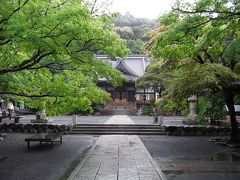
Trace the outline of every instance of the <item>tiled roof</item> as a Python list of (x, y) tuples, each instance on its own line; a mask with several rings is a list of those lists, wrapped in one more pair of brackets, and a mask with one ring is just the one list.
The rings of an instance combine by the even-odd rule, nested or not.
[(123, 59), (118, 59), (117, 61), (113, 66), (114, 68), (119, 70), (120, 71), (124, 73), (124, 75), (133, 76), (137, 77), (138, 75), (125, 63)]
[(97, 55), (94, 57), (98, 58), (96, 59), (105, 60), (112, 63), (113, 67), (116, 68), (121, 71), (127, 75), (131, 75), (136, 77), (136, 76), (138, 77), (143, 75), (147, 66), (150, 62), (147, 56), (143, 55), (130, 55), (124, 58), (116, 58), (116, 60), (114, 61), (109, 58), (105, 55)]

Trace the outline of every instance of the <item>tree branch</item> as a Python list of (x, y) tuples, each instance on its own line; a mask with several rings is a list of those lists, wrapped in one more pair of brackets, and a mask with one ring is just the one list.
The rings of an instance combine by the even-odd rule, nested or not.
[(50, 55), (54, 53), (55, 52), (51, 51), (46, 53), (44, 53), (40, 50), (38, 50), (37, 53), (36, 53), (30, 58), (17, 65), (4, 69), (0, 69), (0, 75), (1, 75), (11, 72), (15, 72), (20, 71), (31, 68), (33, 66), (40, 62), (43, 58)]
[(12, 39), (9, 39), (5, 41), (0, 43), (0, 45), (4, 45), (12, 41), (10, 40)]
[(65, 0), (67, 1), (63, 1), (62, 3), (59, 3), (55, 6), (52, 8), (59, 8), (66, 4), (68, 1), (69, 3), (69, 0)]
[(179, 8), (176, 8), (172, 7), (173, 10), (178, 11), (185, 14), (193, 14), (206, 13), (213, 14), (215, 13), (220, 14), (224, 14), (230, 16), (240, 16), (240, 12), (225, 11), (211, 10), (199, 10), (191, 11), (183, 10)]
[(0, 19), (0, 24), (6, 23), (11, 17), (23, 7), (27, 4), (29, 0), (25, 0), (22, 6), (19, 5), (16, 9), (14, 9), (12, 13), (6, 18), (3, 18), (1, 21)]
[(200, 64), (204, 64), (204, 62), (201, 56), (199, 55), (198, 54), (195, 58), (196, 61)]
[(69, 65), (70, 63), (71, 62), (63, 63), (57, 63), (51, 62), (53, 63), (50, 63), (36, 67), (32, 67), (28, 69), (31, 70), (35, 70), (45, 68), (56, 70), (71, 70), (73, 71), (78, 69), (75, 68), (67, 68), (62, 66)]
[(29, 95), (21, 93), (9, 92), (5, 91), (7, 92), (1, 91), (0, 90), (0, 94), (5, 95), (13, 95), (18, 96), (31, 98), (36, 97), (40, 97), (38, 98), (43, 97), (56, 97), (51, 95), (50, 94), (50, 93), (39, 95)]
[[(64, 18), (62, 21), (58, 22), (46, 35), (40, 37), (43, 38), (49, 37), (52, 32), (61, 24), (62, 24), (62, 22), (66, 20)], [(58, 36), (62, 35), (62, 33), (60, 34), (56, 36)]]
[(91, 9), (90, 14), (94, 14), (96, 12), (95, 8), (97, 1), (98, 0), (95, 0), (92, 5)]
[(210, 22), (211, 21), (213, 20), (211, 18), (209, 19), (208, 20), (198, 24), (189, 28), (185, 29), (184, 35), (177, 39), (177, 41), (179, 41), (188, 35), (188, 33), (192, 30), (197, 28)]

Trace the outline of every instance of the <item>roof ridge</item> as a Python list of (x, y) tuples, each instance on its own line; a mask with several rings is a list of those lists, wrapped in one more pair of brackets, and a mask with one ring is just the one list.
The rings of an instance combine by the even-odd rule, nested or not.
[[(127, 74), (134, 75), (132, 76), (138, 77), (138, 76), (135, 71), (130, 68), (124, 61), (122, 58), (118, 58), (117, 62), (116, 63), (113, 67), (119, 70), (122, 70), (124, 72)], [(127, 72), (127, 73), (124, 71), (123, 70), (125, 69)], [(125, 68), (123, 69), (121, 68)]]

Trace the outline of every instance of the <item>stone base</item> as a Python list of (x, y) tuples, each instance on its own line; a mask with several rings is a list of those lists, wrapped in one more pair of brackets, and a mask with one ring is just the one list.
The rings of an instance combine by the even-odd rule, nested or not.
[(181, 121), (184, 123), (182, 124), (191, 125), (198, 125), (200, 123), (197, 121), (185, 120)]
[(29, 122), (33, 123), (49, 123), (53, 121), (52, 119), (47, 118), (45, 119), (34, 119)]
[(189, 114), (185, 120), (183, 120), (183, 124), (195, 125), (199, 124), (198, 119), (198, 115), (196, 114)]

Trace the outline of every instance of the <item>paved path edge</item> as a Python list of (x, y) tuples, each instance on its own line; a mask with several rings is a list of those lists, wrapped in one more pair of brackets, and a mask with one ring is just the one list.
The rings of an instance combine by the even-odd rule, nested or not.
[(97, 140), (90, 150), (88, 151), (86, 155), (83, 159), (77, 166), (67, 179), (68, 180), (72, 180), (75, 176), (77, 173), (81, 168), (87, 160), (95, 148), (98, 143), (98, 142), (100, 138), (100, 135)]
[[(74, 170), (70, 175), (67, 180), (72, 180), (87, 160), (95, 148), (98, 143), (100, 139), (100, 135), (98, 139), (95, 143), (84, 158), (80, 163)], [(139, 142), (141, 143), (143, 149), (144, 147), (145, 151), (146, 153), (147, 151), (148, 157), (162, 180), (167, 180), (166, 176), (164, 174), (158, 165), (154, 160), (144, 144), (143, 143), (139, 137), (137, 138), (139, 138)]]
[(147, 152), (148, 156), (148, 157), (156, 170), (157, 171), (159, 175), (162, 180), (167, 180), (166, 176), (165, 175), (160, 168), (156, 162), (152, 157), (151, 155), (144, 144), (143, 143), (139, 137), (138, 135), (138, 137), (140, 141), (139, 141), (141, 144), (144, 149), (145, 147), (145, 152)]

